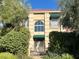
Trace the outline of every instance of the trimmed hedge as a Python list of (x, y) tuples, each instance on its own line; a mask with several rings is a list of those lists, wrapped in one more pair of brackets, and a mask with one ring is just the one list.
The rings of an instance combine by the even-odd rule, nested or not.
[(71, 53), (75, 51), (75, 48), (78, 46), (76, 46), (78, 38), (77, 38), (75, 33), (73, 32), (68, 33), (66, 32), (51, 32), (49, 35), (49, 40), (50, 38), (49, 42), (50, 41), (48, 50), (51, 52), (57, 53), (60, 54), (65, 53), (63, 52)]
[(14, 54), (27, 54), (28, 50), (29, 41), (30, 37), (30, 34), (28, 30), (24, 28), (20, 29), (19, 31), (13, 30), (4, 36), (0, 39), (0, 52), (6, 52), (7, 51)]
[(49, 51), (57, 53), (57, 51), (58, 53), (61, 48), (60, 45), (62, 44), (61, 39), (62, 39), (61, 35), (62, 33), (55, 32), (51, 32), (49, 35), (49, 40), (50, 38), (49, 43), (50, 41), (49, 46)]

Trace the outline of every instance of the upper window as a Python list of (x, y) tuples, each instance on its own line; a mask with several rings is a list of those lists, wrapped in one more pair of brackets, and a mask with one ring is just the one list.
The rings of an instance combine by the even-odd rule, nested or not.
[(50, 22), (51, 29), (52, 27), (54, 29), (59, 27), (59, 23), (58, 19), (51, 19)]
[(35, 32), (43, 32), (44, 30), (44, 23), (40, 20), (36, 22), (35, 25)]
[(60, 14), (56, 13), (51, 13), (53, 14), (49, 14), (51, 15), (50, 18), (50, 24), (51, 28), (55, 28), (54, 29), (59, 27), (59, 20)]

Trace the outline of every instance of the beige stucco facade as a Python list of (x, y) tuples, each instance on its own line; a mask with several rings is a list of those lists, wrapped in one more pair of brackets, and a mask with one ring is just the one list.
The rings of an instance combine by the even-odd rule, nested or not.
[[(52, 31), (60, 31), (60, 26), (59, 24), (57, 28), (51, 28), (52, 25), (50, 25), (50, 21), (51, 23), (50, 18), (50, 14), (53, 13), (61, 13), (61, 11), (57, 11), (47, 10), (32, 10), (29, 15), (28, 17), (29, 19), (29, 30), (31, 34), (31, 37), (29, 43), (29, 56), (31, 52), (31, 50), (34, 51), (35, 49), (34, 45), (35, 43), (33, 37), (35, 35), (45, 35), (44, 43), (45, 47), (44, 50), (45, 48), (45, 52), (47, 50), (49, 41), (49, 33)], [(38, 32), (40, 31), (36, 32), (35, 29), (35, 24), (38, 20), (42, 21), (44, 24), (44, 31), (43, 31)]]

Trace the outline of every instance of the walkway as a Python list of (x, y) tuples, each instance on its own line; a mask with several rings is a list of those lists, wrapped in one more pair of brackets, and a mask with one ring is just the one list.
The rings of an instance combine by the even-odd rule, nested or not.
[(41, 52), (31, 51), (30, 56), (31, 54), (32, 59), (44, 59), (42, 58), (46, 53), (45, 52)]
[(42, 57), (40, 56), (32, 56), (33, 59), (42, 59)]

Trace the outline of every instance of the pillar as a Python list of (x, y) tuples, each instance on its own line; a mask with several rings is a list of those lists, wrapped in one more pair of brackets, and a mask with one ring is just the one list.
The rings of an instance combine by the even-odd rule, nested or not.
[(49, 13), (45, 13), (45, 49), (47, 50), (48, 49), (49, 37), (49, 27), (50, 15)]
[(34, 40), (33, 40), (34, 28), (33, 17), (33, 13), (30, 13), (29, 16), (29, 29), (31, 37), (30, 36), (29, 45), (29, 50), (28, 48), (29, 54), (27, 55), (31, 56), (30, 55), (31, 50), (34, 50)]

